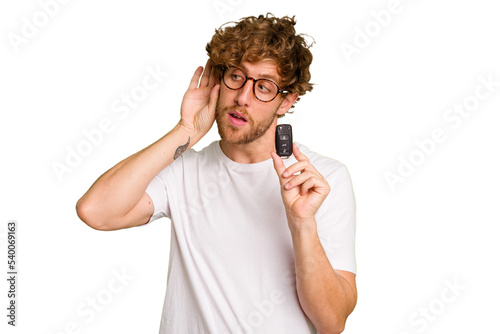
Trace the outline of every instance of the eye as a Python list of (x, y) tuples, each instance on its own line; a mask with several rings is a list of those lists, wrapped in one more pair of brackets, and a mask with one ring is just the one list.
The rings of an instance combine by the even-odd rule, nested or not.
[(241, 82), (245, 80), (246, 78), (246, 76), (240, 69), (236, 68), (231, 68), (231, 69), (228, 73), (229, 79), (235, 82)]
[(259, 91), (260, 92), (264, 94), (269, 94), (276, 90), (276, 89), (273, 84), (266, 80), (259, 80), (256, 85), (256, 86)]
[(266, 93), (270, 92), (269, 91), (269, 89), (263, 85), (259, 85), (258, 88), (261, 92)]
[(231, 75), (231, 79), (235, 81), (239, 81), (243, 79), (244, 78), (240, 75), (234, 73), (232, 74)]

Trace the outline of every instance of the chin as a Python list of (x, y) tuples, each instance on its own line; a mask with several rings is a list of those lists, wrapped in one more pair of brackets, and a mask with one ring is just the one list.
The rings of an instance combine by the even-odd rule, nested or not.
[(234, 126), (228, 121), (225, 113), (218, 112), (220, 113), (216, 113), (216, 121), (220, 137), (226, 142), (230, 144), (236, 145), (241, 144), (247, 144), (252, 142), (260, 138), (267, 132), (274, 122), (275, 116), (270, 117), (260, 122), (255, 122), (253, 119), (249, 118), (248, 123), (243, 128), (239, 128)]
[(229, 125), (222, 125), (217, 123), (219, 135), (220, 135), (221, 139), (230, 144), (236, 145), (241, 144), (246, 144), (252, 141), (257, 138), (252, 138), (251, 134), (243, 132), (242, 130), (236, 129)]

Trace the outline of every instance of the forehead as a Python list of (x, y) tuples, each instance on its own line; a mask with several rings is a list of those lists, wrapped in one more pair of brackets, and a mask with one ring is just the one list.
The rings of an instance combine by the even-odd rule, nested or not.
[(264, 61), (254, 62), (255, 63), (249, 62), (243, 62), (237, 66), (245, 71), (247, 75), (256, 78), (267, 78), (277, 82), (279, 82), (280, 77), (277, 71), (277, 67), (274, 61), (270, 60), (262, 60)]

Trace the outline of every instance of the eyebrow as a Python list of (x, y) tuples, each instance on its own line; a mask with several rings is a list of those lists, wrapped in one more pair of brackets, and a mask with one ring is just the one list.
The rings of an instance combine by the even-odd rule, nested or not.
[[(277, 79), (277, 78), (270, 74), (260, 74), (256, 77), (259, 79), (261, 78), (270, 79), (276, 83), (279, 84), (280, 80)], [(247, 73), (249, 72), (247, 68), (242, 64), (240, 64), (239, 67), (240, 67)]]

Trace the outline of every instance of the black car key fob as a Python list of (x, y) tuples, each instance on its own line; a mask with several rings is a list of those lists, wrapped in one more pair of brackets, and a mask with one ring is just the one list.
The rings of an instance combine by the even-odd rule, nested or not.
[(276, 151), (279, 156), (287, 158), (292, 154), (292, 145), (293, 141), (292, 134), (292, 129), (291, 125), (287, 124), (281, 124), (276, 127), (275, 141)]

